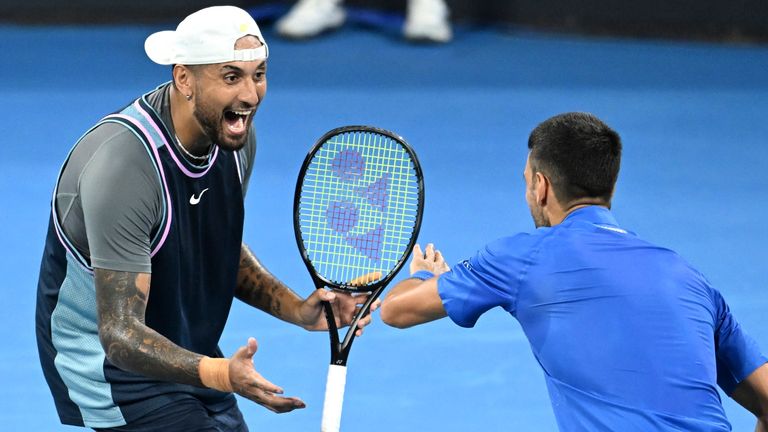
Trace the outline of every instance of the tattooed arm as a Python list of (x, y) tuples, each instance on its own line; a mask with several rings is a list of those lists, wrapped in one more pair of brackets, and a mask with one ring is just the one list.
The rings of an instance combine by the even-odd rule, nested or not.
[[(365, 302), (367, 296), (317, 289), (304, 300), (269, 272), (254, 255), (244, 243), (241, 248), (241, 258), (235, 297), (246, 303), (285, 321), (298, 325), (308, 330), (327, 330), (327, 322), (325, 318), (322, 302), (327, 301), (332, 304), (338, 327), (349, 325), (353, 319), (359, 305)], [(370, 314), (358, 322), (357, 335), (362, 334), (362, 328), (371, 322)], [(375, 310), (379, 304), (377, 299), (371, 310)]]
[[(150, 287), (150, 274), (113, 271), (96, 268), (95, 274), (99, 337), (108, 359), (119, 368), (160, 380), (205, 387), (200, 370), (202, 355), (186, 350), (145, 325), (144, 319)], [(283, 390), (262, 377), (254, 368), (252, 359), (257, 349), (256, 341), (251, 337), (245, 347), (241, 347), (231, 358), (218, 366), (220, 379), (218, 383), (224, 382), (227, 391), (233, 391), (275, 412), (286, 412), (305, 406), (299, 398), (277, 396)]]
[(299, 315), (299, 310), (303, 301), (298, 295), (269, 272), (254, 255), (244, 243), (241, 248), (240, 266), (235, 294), (237, 298), (246, 303), (285, 321), (299, 325), (303, 325), (303, 321)]
[(144, 318), (150, 286), (151, 274), (114, 271), (96, 268), (95, 277), (100, 341), (110, 362), (120, 368), (157, 379), (198, 386), (202, 386), (198, 371), (201, 355), (185, 350), (145, 325)]

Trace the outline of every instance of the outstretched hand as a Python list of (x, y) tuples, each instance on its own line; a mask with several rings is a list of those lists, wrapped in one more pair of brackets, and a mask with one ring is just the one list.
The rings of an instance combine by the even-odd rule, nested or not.
[(428, 271), (436, 275), (438, 275), (450, 271), (450, 268), (447, 264), (441, 252), (435, 248), (433, 244), (429, 243), (423, 252), (418, 244), (414, 245), (412, 257), (409, 269), (411, 274), (423, 270)]
[[(328, 325), (325, 316), (322, 302), (329, 302), (333, 308), (335, 321), (338, 328), (350, 325), (361, 308), (370, 297), (370, 293), (349, 293), (336, 290), (316, 289), (302, 304), (299, 311), (301, 321), (307, 330), (328, 330)], [(371, 313), (381, 305), (378, 299), (371, 304), (370, 313), (358, 321), (355, 336), (363, 335), (363, 328), (371, 323)], [(350, 281), (348, 285), (362, 285), (378, 279), (382, 276), (380, 272), (373, 272)]]
[(265, 407), (273, 412), (280, 413), (290, 412), (295, 409), (305, 408), (305, 404), (300, 398), (277, 396), (283, 393), (283, 389), (270, 382), (254, 369), (253, 357), (257, 350), (257, 341), (253, 338), (249, 338), (246, 345), (242, 347), (230, 358), (229, 367), (229, 378), (234, 392)]

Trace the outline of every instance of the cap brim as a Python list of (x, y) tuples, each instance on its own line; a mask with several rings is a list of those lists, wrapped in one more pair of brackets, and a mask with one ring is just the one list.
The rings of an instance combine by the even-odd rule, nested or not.
[(174, 51), (175, 41), (175, 31), (161, 31), (150, 35), (146, 40), (144, 45), (145, 51), (149, 58), (155, 63), (163, 65), (169, 65), (173, 64), (175, 55)]

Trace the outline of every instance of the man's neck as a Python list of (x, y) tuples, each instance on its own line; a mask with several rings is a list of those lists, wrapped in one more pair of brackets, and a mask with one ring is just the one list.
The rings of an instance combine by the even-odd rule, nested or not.
[(598, 206), (610, 209), (610, 204), (601, 200), (585, 198), (574, 201), (568, 204), (564, 209), (560, 206), (554, 211), (549, 214), (551, 226), (559, 224), (572, 213), (580, 209), (591, 206)]
[(193, 104), (189, 101), (172, 85), (170, 95), (170, 104), (171, 118), (175, 132), (181, 146), (191, 154), (197, 156), (201, 156), (209, 153), (210, 149), (210, 143), (202, 132), (194, 117), (193, 110)]

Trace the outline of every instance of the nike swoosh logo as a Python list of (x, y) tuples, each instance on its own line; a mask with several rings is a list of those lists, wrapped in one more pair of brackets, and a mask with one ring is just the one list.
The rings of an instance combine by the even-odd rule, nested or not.
[(207, 188), (202, 191), (196, 196), (194, 193), (190, 198), (189, 203), (192, 205), (197, 205), (200, 201), (203, 195), (208, 189), (209, 188)]

